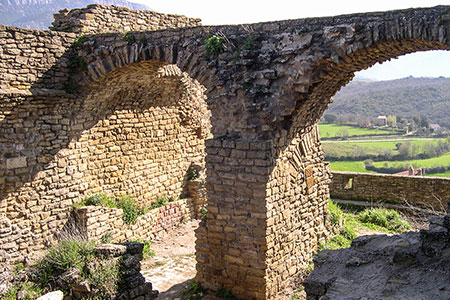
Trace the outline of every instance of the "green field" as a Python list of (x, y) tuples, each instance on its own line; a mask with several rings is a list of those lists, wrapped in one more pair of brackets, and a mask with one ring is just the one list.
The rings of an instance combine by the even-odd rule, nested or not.
[(386, 165), (389, 167), (393, 167), (401, 165), (403, 165), (407, 163), (417, 168), (429, 167), (444, 166), (450, 165), (450, 153), (447, 153), (447, 154), (437, 157), (427, 159), (417, 160), (394, 161), (386, 161), (374, 162), (373, 165), (377, 167), (382, 167)]
[(352, 172), (373, 173), (377, 173), (375, 172), (366, 170), (363, 161), (334, 161), (329, 163), (332, 171), (341, 171)]
[(415, 140), (405, 139), (398, 139), (391, 141), (337, 141), (322, 141), (323, 148), (325, 153), (331, 156), (353, 156), (365, 154), (366, 155), (377, 155), (386, 153), (387, 151), (393, 155), (399, 154), (396, 148), (396, 144), (409, 142), (411, 145), (415, 146), (419, 149), (418, 153), (423, 153), (425, 145), (430, 144), (436, 145), (440, 141), (445, 141), (445, 139), (419, 139)]
[(396, 135), (401, 134), (401, 132), (384, 130), (380, 129), (372, 129), (355, 127), (351, 126), (332, 124), (320, 124), (318, 125), (321, 138), (325, 138), (342, 137), (344, 136), (349, 137), (355, 136), (374, 135)]

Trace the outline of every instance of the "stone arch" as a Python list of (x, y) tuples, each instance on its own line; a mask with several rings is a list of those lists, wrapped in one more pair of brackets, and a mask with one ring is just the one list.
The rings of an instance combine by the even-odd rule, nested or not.
[(84, 92), (83, 101), (79, 112), (74, 120), (75, 127), (79, 128), (76, 140), (68, 145), (68, 151), (81, 156), (82, 175), (81, 180), (83, 186), (88, 186), (83, 192), (86, 196), (100, 192), (119, 196), (125, 194), (136, 198), (140, 204), (148, 207), (158, 198), (171, 196), (175, 198), (182, 197), (188, 193), (186, 184), (188, 171), (192, 164), (204, 165), (204, 141), (210, 134), (210, 113), (205, 102), (204, 87), (176, 66), (153, 60), (146, 60), (127, 64), (117, 68), (97, 78)]
[[(272, 123), (276, 129), (272, 141), (272, 165), (265, 188), (270, 191), (266, 196), (266, 205), (271, 208), (270, 215), (275, 217), (267, 223), (271, 233), (269, 251), (270, 263), (267, 267), (267, 284), (274, 287), (268, 290), (268, 298), (279, 294), (295, 280), (295, 274), (300, 274), (317, 249), (319, 243), (325, 239), (331, 231), (327, 209), (328, 205), (330, 174), (328, 163), (324, 162), (324, 157), (316, 125), (337, 91), (351, 80), (356, 72), (381, 62), (412, 52), (431, 50), (450, 50), (449, 25), (442, 21), (442, 13), (437, 12), (433, 15), (424, 16), (409, 10), (387, 21), (371, 21), (325, 26), (316, 31), (322, 35), (322, 39), (311, 44), (308, 55), (301, 49), (292, 57), (291, 69), (286, 69), (279, 77), (284, 84), (284, 94), (294, 99), (295, 105), (286, 101), (289, 114)], [(313, 40), (314, 33), (299, 33), (299, 40)]]

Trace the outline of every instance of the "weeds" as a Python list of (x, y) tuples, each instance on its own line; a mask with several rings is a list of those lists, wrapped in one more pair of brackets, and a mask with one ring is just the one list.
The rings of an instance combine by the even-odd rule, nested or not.
[(393, 210), (389, 210), (377, 208), (373, 208), (371, 209), (367, 209), (360, 213), (358, 215), (359, 220), (364, 223), (368, 223), (376, 225), (381, 226), (391, 231), (398, 233), (412, 229), (409, 223), (401, 219), (401, 217), (397, 211)]
[(200, 283), (194, 280), (192, 280), (186, 288), (182, 291), (182, 295), (183, 299), (190, 300), (200, 300), (203, 296), (205, 292), (204, 288), (202, 287)]
[(199, 173), (197, 169), (193, 168), (192, 168), (188, 171), (187, 175), (187, 179), (190, 180), (194, 180), (198, 178), (199, 178)]
[(102, 260), (95, 256), (95, 243), (75, 237), (67, 239), (59, 241), (59, 243), (48, 250), (46, 254), (35, 266), (37, 275), (34, 281), (39, 282), (42, 289), (61, 289), (68, 293), (70, 288), (66, 280), (82, 281), (86, 280), (92, 290), (99, 299), (111, 299), (116, 294), (120, 278), (119, 269), (119, 262), (115, 260)]
[(153, 209), (161, 207), (166, 205), (170, 202), (169, 201), (165, 196), (162, 197), (157, 198), (157, 200), (153, 203), (152, 204), (150, 208), (151, 209)]
[(74, 203), (74, 207), (89, 206), (106, 206), (104, 207), (123, 209), (123, 219), (124, 223), (129, 224), (134, 224), (136, 221), (138, 216), (142, 215), (148, 212), (148, 209), (144, 208), (139, 208), (137, 204), (134, 199), (129, 196), (120, 196), (117, 200), (104, 194), (96, 194), (86, 198), (79, 202)]
[(233, 295), (231, 291), (227, 289), (222, 286), (216, 292), (215, 296), (216, 296), (222, 299), (236, 299)]
[(130, 32), (127, 32), (123, 33), (123, 39), (127, 41), (129, 45), (135, 42), (136, 42), (136, 38), (134, 34)]
[(389, 210), (377, 208), (375, 209), (368, 209), (358, 212), (347, 210), (344, 213), (339, 206), (330, 201), (329, 208), (332, 223), (343, 219), (343, 225), (339, 233), (325, 243), (319, 245), (319, 249), (337, 249), (349, 247), (353, 239), (357, 237), (357, 231), (360, 229), (366, 229), (391, 233), (400, 233), (412, 228), (407, 221), (402, 220), (400, 215), (394, 210)]
[(152, 249), (151, 248), (152, 244), (151, 241), (147, 240), (137, 239), (135, 240), (130, 241), (132, 242), (136, 242), (144, 244), (143, 251), (143, 260), (145, 260), (155, 255), (155, 251)]
[(84, 35), (80, 35), (74, 42), (72, 45), (72, 48), (76, 49), (81, 47), (85, 42), (89, 40), (89, 38), (88, 37)]

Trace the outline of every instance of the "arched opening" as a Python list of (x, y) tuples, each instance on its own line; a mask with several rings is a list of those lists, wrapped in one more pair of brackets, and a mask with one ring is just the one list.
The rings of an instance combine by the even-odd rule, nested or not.
[(324, 161), (324, 155), (316, 125), (322, 116), (334, 94), (354, 77), (354, 73), (373, 65), (407, 53), (429, 50), (450, 50), (449, 46), (443, 43), (414, 39), (406, 40), (391, 40), (378, 43), (370, 47), (353, 50), (349, 54), (326, 59), (319, 61), (314, 70), (313, 80), (314, 84), (310, 87), (305, 97), (297, 105), (296, 110), (291, 119), (288, 128), (279, 130), (275, 139), (276, 161), (268, 183), (268, 188), (275, 189), (278, 193), (269, 197), (268, 201), (273, 209), (271, 214), (277, 216), (274, 227), (280, 230), (274, 230), (274, 249), (283, 247), (280, 245), (293, 245), (294, 251), (290, 250), (274, 252), (273, 269), (280, 268), (277, 272), (270, 272), (271, 281), (284, 283), (280, 287), (286, 287), (293, 283), (282, 274), (301, 272), (318, 248), (318, 244), (323, 241), (331, 232), (328, 211), (329, 183), (331, 178), (329, 164)]

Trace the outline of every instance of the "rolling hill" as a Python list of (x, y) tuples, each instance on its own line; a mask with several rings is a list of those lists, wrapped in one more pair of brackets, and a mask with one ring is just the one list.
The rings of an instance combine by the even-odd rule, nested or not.
[(132, 9), (150, 10), (147, 6), (130, 2), (125, 0), (0, 0), (0, 24), (8, 25), (25, 28), (40, 29), (48, 29), (48, 28), (53, 20), (53, 14), (64, 8), (80, 8), (95, 3), (99, 4), (123, 6)]
[(441, 77), (437, 78), (421, 78), (407, 77), (407, 78), (385, 81), (361, 81), (355, 80), (344, 87), (335, 95), (334, 102), (329, 107), (326, 113), (339, 115), (346, 114), (351, 114), (363, 116), (374, 117), (381, 115), (393, 115), (405, 117), (422, 116), (426, 116), (430, 123), (437, 123), (450, 129), (450, 78)]

